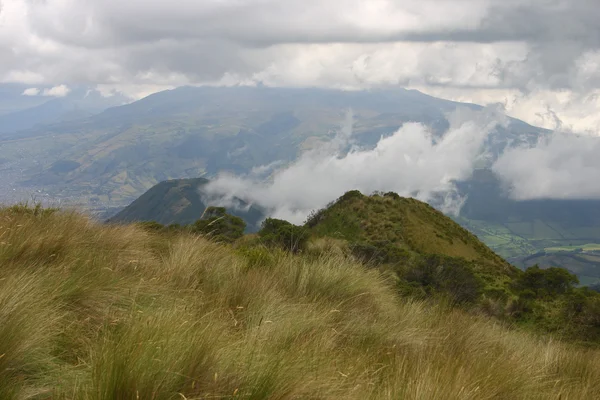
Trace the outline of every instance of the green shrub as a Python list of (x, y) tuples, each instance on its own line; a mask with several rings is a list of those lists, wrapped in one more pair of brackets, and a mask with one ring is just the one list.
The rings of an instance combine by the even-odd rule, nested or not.
[(247, 246), (245, 245), (236, 249), (236, 253), (242, 256), (246, 262), (249, 269), (256, 268), (260, 268), (269, 267), (274, 265), (277, 259), (277, 253), (270, 249), (262, 245), (253, 245)]
[(363, 195), (359, 190), (352, 190), (347, 192), (339, 198), (336, 202), (337, 203), (347, 201), (355, 198), (360, 199), (364, 196)]
[(406, 271), (403, 277), (409, 282), (419, 283), (425, 290), (429, 294), (440, 294), (447, 295), (455, 302), (459, 304), (464, 303), (473, 303), (480, 297), (483, 287), (483, 283), (479, 277), (475, 274), (472, 267), (468, 261), (461, 258), (438, 255), (430, 255), (422, 257), (415, 266)]
[(304, 223), (304, 225), (308, 228), (312, 228), (316, 226), (323, 218), (324, 217), (325, 209), (321, 209), (319, 210), (312, 210), (307, 217)]
[(12, 214), (21, 215), (29, 215), (39, 217), (45, 217), (53, 214), (59, 211), (59, 208), (49, 207), (45, 208), (40, 202), (36, 203), (32, 206), (27, 202), (21, 202), (5, 208), (5, 212), (6, 211)]
[(575, 323), (582, 330), (589, 330), (589, 328), (600, 329), (600, 294), (587, 288), (578, 288), (569, 293), (566, 300), (566, 315), (565, 317)]
[(568, 292), (572, 290), (574, 286), (579, 283), (577, 277), (565, 269), (561, 268), (553, 267), (546, 269), (542, 269), (536, 265), (529, 268), (517, 278), (514, 284), (515, 289), (520, 292), (529, 291), (535, 292), (536, 296), (543, 297), (551, 296)]
[(350, 248), (353, 256), (359, 260), (360, 262), (377, 265), (382, 264), (393, 264), (407, 261), (410, 256), (407, 251), (388, 241), (376, 241), (372, 242), (357, 242), (350, 245)]
[(283, 220), (271, 218), (267, 218), (262, 224), (261, 230), (258, 233), (264, 244), (271, 246), (276, 246), (295, 253), (306, 249), (309, 237), (309, 231), (305, 228), (301, 226), (297, 226)]
[(138, 223), (139, 226), (143, 229), (150, 232), (156, 232), (161, 231), (165, 229), (165, 226), (155, 221), (143, 221)]
[(397, 193), (393, 192), (388, 192), (384, 194), (384, 198), (385, 197), (391, 198), (395, 200), (400, 200), (401, 198)]
[(191, 232), (200, 233), (207, 236), (216, 241), (225, 242), (232, 242), (243, 236), (246, 224), (242, 218), (235, 216), (226, 213), (226, 209), (223, 207), (208, 207), (205, 211), (202, 218), (194, 223), (191, 228)]
[(353, 256), (362, 263), (373, 264), (377, 265), (385, 262), (386, 258), (382, 250), (371, 244), (362, 242), (357, 243), (353, 243), (350, 247)]

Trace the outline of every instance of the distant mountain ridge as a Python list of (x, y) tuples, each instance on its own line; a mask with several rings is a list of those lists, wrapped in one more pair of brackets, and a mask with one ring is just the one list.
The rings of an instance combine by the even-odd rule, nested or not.
[[(165, 225), (175, 224), (184, 225), (192, 224), (201, 218), (206, 208), (212, 205), (205, 194), (202, 189), (209, 181), (203, 178), (185, 179), (164, 181), (154, 186), (133, 202), (107, 221), (111, 223), (126, 223), (140, 221), (153, 221)], [(234, 199), (235, 205), (227, 208), (230, 214), (241, 217), (247, 224), (247, 230), (251, 232), (258, 230), (258, 225), (265, 215), (261, 208), (247, 203), (240, 199)]]
[[(396, 89), (391, 90), (349, 91), (322, 89), (296, 89), (253, 87), (183, 87), (158, 93), (129, 104), (112, 108), (88, 118), (62, 122), (1, 136), (0, 158), (7, 159), (23, 177), (22, 182), (33, 187), (44, 187), (53, 194), (64, 196), (94, 196), (106, 203), (128, 203), (158, 182), (176, 178), (211, 177), (223, 170), (244, 174), (255, 167), (278, 161), (288, 162), (294, 160), (303, 151), (329, 141), (344, 121), (346, 111), (352, 108), (354, 116), (353, 137), (359, 146), (374, 146), (382, 136), (391, 135), (407, 122), (422, 122), (439, 135), (449, 127), (446, 115), (459, 107), (482, 109), (478, 105), (458, 103), (429, 96), (414, 90)], [(496, 152), (510, 143), (535, 140), (547, 131), (534, 127), (511, 118), (508, 128), (498, 128), (489, 142)], [(77, 162), (80, 167), (58, 175), (51, 167), (58, 161)]]
[[(61, 124), (71, 121), (84, 120), (104, 111), (108, 108), (123, 104), (127, 101), (121, 96), (105, 97), (95, 92), (76, 90), (64, 97), (56, 98), (41, 96), (33, 96), (41, 98), (30, 100), (33, 106), (29, 107), (25, 106), (13, 111), (0, 114), (0, 139), (8, 139), (12, 140), (28, 136), (28, 133), (16, 133), (31, 129), (46, 129), (45, 125)], [(33, 97), (20, 95), (20, 97)]]

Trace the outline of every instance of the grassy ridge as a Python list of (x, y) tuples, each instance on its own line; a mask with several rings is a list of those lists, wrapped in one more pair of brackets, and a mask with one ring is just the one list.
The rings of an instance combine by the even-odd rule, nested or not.
[(461, 258), (472, 263), (477, 272), (491, 284), (496, 281), (502, 282), (518, 273), (516, 269), (492, 251), (468, 231), (426, 203), (410, 198), (403, 198), (394, 193), (380, 194), (369, 196), (362, 195), (359, 191), (350, 191), (328, 207), (310, 217), (307, 225), (317, 235), (344, 239), (353, 243), (373, 245), (383, 252), (392, 247), (398, 254), (397, 259), (407, 259), (435, 254)]
[(315, 249), (301, 256), (256, 248), (251, 251), (216, 244), (190, 234), (154, 234), (134, 226), (99, 226), (78, 215), (19, 209), (0, 210), (0, 399), (34, 398), (39, 399), (178, 399), (235, 398), (246, 399), (337, 398), (473, 399), (492, 398), (531, 399), (592, 399), (600, 390), (600, 353), (507, 330), (485, 318), (473, 316), (446, 307), (399, 298), (387, 277), (340, 255)]

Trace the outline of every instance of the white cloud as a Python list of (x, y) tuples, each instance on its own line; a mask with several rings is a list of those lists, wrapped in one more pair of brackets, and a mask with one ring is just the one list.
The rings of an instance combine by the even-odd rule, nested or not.
[(500, 123), (504, 123), (504, 117), (490, 107), (480, 112), (460, 108), (449, 117), (451, 127), (442, 138), (435, 139), (425, 126), (415, 123), (406, 124), (392, 135), (381, 139), (373, 150), (354, 149), (343, 155), (340, 150), (353, 141), (348, 120), (335, 140), (315, 150), (306, 152), (294, 163), (273, 173), (270, 181), (266, 183), (256, 176), (241, 177), (229, 175), (222, 175), (208, 185), (208, 191), (213, 194), (234, 196), (255, 202), (272, 209), (274, 216), (300, 223), (311, 210), (320, 208), (349, 190), (357, 189), (368, 194), (374, 191), (394, 191), (404, 196), (412, 196), (424, 201), (442, 197), (441, 207), (450, 212), (457, 212), (462, 200), (456, 196), (454, 181), (469, 178), (476, 163), (482, 155), (482, 146), (489, 133)]
[(506, 150), (494, 164), (493, 169), (507, 187), (511, 196), (516, 199), (521, 200), (550, 198), (555, 199), (600, 199), (600, 183), (597, 179), (600, 175), (600, 137), (581, 136), (557, 132), (546, 138), (542, 138), (536, 146), (515, 148)]
[[(549, 108), (536, 106), (540, 99), (562, 120), (576, 128), (600, 134), (600, 124), (593, 116), (577, 119), (577, 104), (596, 107), (596, 102), (584, 100), (600, 89), (600, 8), (595, 0), (376, 0), (204, 0), (175, 0), (168, 2), (160, 0), (49, 0), (39, 1), (3, 0), (0, 12), (0, 81), (52, 86), (63, 83), (72, 87), (84, 85), (110, 93), (122, 93), (135, 98), (179, 85), (216, 84), (226, 85), (263, 83), (278, 86), (320, 86), (354, 88), (394, 85), (423, 88), (448, 94), (459, 90), (474, 98), (494, 97), (501, 91), (518, 94), (523, 100), (514, 103), (508, 112), (532, 123), (552, 124), (540, 116)], [(572, 100), (554, 101), (564, 93)]]
[(414, 88), (430, 95), (456, 101), (486, 105), (499, 103), (504, 105), (507, 114), (511, 116), (525, 121), (533, 125), (553, 130), (559, 129), (596, 136), (600, 135), (600, 90), (596, 89), (581, 93), (564, 90), (560, 91), (540, 90), (528, 93), (524, 93), (514, 89), (484, 89), (464, 87), (460, 88), (440, 87), (429, 87), (417, 84)]
[(55, 86), (51, 88), (44, 89), (43, 94), (44, 96), (57, 97), (64, 97), (69, 94), (71, 90), (68, 86), (67, 86), (63, 84), (61, 85)]
[(39, 95), (40, 91), (40, 89), (36, 88), (28, 88), (23, 91), (22, 95), (27, 96), (35, 96)]

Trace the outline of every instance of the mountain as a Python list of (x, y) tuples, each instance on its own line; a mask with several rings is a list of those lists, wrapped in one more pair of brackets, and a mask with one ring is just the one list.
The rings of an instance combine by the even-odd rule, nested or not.
[(0, 116), (40, 105), (49, 100), (47, 97), (37, 96), (27, 96), (23, 95), (24, 90), (28, 88), (26, 85), (10, 83), (12, 84), (4, 83), (0, 83)]
[[(348, 253), (366, 265), (392, 277), (401, 295), (421, 298), (442, 297), (454, 304), (459, 304), (524, 328), (556, 333), (560, 336), (595, 342), (600, 338), (597, 309), (600, 305), (600, 295), (586, 288), (575, 288), (578, 281), (576, 276), (561, 268), (542, 269), (535, 267), (522, 271), (506, 262), (468, 231), (429, 205), (414, 199), (403, 198), (394, 193), (378, 193), (368, 196), (351, 190), (323, 209), (312, 214), (303, 227), (294, 227), (281, 221), (268, 219), (257, 236), (267, 245), (280, 239), (284, 247), (294, 251), (298, 249), (310, 254), (320, 247), (324, 251), (332, 249)], [(288, 247), (291, 234), (300, 239), (301, 229), (306, 229), (312, 242), (300, 247)]]
[(83, 119), (94, 115), (100, 113), (110, 107), (125, 103), (124, 98), (117, 96), (106, 98), (95, 92), (87, 92), (75, 91), (63, 98), (54, 98), (50, 100), (45, 97), (42, 103), (0, 115), (0, 137), (10, 141), (28, 135), (17, 133), (40, 125), (57, 123), (74, 120)]
[[(354, 247), (368, 252), (370, 248), (379, 259), (403, 259), (435, 254), (461, 258), (473, 263), (482, 276), (490, 277), (490, 282), (512, 276), (516, 273), (516, 269), (492, 251), (475, 236), (448, 217), (426, 203), (410, 198), (404, 198), (392, 193), (367, 196), (357, 191), (350, 191), (326, 208), (311, 215), (306, 225), (312, 234), (318, 237), (330, 237), (347, 241)], [(206, 208), (211, 205), (219, 206), (223, 204), (223, 199), (208, 196), (203, 188), (209, 181), (203, 178), (164, 181), (153, 187), (109, 220), (112, 223), (125, 223), (139, 221), (154, 221), (164, 225), (174, 224), (189, 225), (201, 218)], [(228, 208), (228, 212), (245, 220), (250, 231), (256, 231), (268, 212), (258, 206), (248, 204), (237, 198), (237, 204)]]
[(34, 107), (0, 116), (0, 133), (15, 132), (31, 128), (39, 124), (54, 123), (62, 120), (75, 119), (79, 117), (86, 117), (93, 114), (83, 110), (79, 110), (72, 106), (67, 102), (60, 99), (54, 99)]
[[(317, 89), (295, 89), (252, 87), (184, 87), (157, 93), (130, 104), (112, 108), (89, 118), (43, 126), (0, 137), (0, 156), (10, 168), (3, 174), (11, 177), (11, 182), (0, 182), (0, 187), (16, 185), (14, 176), (20, 176), (18, 182), (60, 198), (95, 197), (105, 204), (127, 204), (160, 181), (179, 178), (210, 177), (222, 170), (245, 174), (255, 167), (276, 162), (294, 161), (301, 151), (318, 146), (331, 139), (339, 129), (349, 107), (354, 113), (354, 137), (360, 146), (373, 146), (382, 136), (391, 135), (407, 121), (423, 122), (438, 135), (448, 127), (447, 114), (459, 107), (479, 109), (478, 105), (458, 103), (435, 98), (413, 90), (396, 89), (392, 90), (348, 91)], [(509, 143), (534, 140), (546, 131), (512, 119), (507, 129), (499, 128), (490, 140), (490, 146), (497, 152)], [(51, 168), (57, 162), (76, 162), (80, 166), (67, 172), (58, 173)]]
[[(114, 223), (125, 223), (137, 221), (153, 221), (165, 225), (175, 224), (184, 225), (189, 225), (201, 218), (206, 208), (211, 205), (220, 204), (219, 199), (210, 198), (203, 192), (203, 188), (209, 181), (203, 178), (164, 181), (154, 186), (137, 199), (107, 221)], [(248, 231), (256, 231), (260, 222), (264, 217), (264, 212), (261, 208), (246, 203), (242, 200), (235, 199), (236, 204), (227, 208), (228, 213), (241, 217), (246, 221)]]
[[(492, 258), (498, 261), (493, 268), (504, 269), (508, 264), (496, 256), (497, 253), (510, 263), (522, 269), (538, 264), (543, 267), (563, 267), (576, 274), (583, 285), (600, 282), (600, 201), (566, 200), (548, 200), (514, 201), (507, 196), (494, 174), (488, 170), (477, 170), (472, 180), (458, 184), (461, 192), (468, 196), (459, 217), (446, 217), (429, 205), (412, 199), (401, 199), (382, 214), (383, 207), (388, 207), (389, 197), (373, 196), (354, 199), (360, 206), (348, 202), (334, 205), (326, 213), (328, 217), (314, 228), (316, 233), (371, 244), (375, 242), (396, 242), (401, 236), (401, 248), (421, 254), (432, 253), (463, 257), (472, 261), (482, 260), (486, 266)], [(155, 221), (165, 225), (174, 224), (189, 225), (199, 219), (208, 205), (222, 205), (224, 200), (207, 196), (202, 187), (209, 181), (203, 178), (164, 181), (156, 185), (111, 218), (111, 222)], [(228, 207), (228, 212), (241, 217), (247, 222), (249, 231), (256, 231), (260, 223), (269, 213), (259, 205), (250, 206), (239, 198), (235, 207)], [(447, 237), (462, 237), (461, 241), (448, 241)], [(362, 210), (357, 215), (353, 209)], [(377, 249), (380, 254), (387, 250)], [(455, 221), (463, 227), (457, 228)]]

